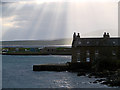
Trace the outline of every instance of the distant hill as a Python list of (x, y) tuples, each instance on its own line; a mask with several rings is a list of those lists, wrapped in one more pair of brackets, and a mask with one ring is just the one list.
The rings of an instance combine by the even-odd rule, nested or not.
[(69, 39), (64, 39), (50, 40), (31, 40), (17, 41), (2, 41), (2, 45), (5, 46), (11, 46), (24, 45), (30, 45), (28, 46), (33, 45), (71, 45), (72, 43), (72, 39), (67, 38)]

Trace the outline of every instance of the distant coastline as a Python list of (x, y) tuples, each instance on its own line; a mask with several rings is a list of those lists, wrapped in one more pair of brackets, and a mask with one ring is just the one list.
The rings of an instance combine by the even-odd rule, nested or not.
[(11, 48), (9, 47), (13, 48), (11, 47), (15, 48), (19, 47), (24, 48), (37, 48), (50, 47), (71, 47), (71, 45), (1, 45), (1, 47), (5, 48), (6, 47)]
[(19, 41), (1, 41), (0, 43), (3, 43), (1, 45), (4, 47), (8, 46), (9, 47), (18, 47), (23, 46), (21, 47), (26, 46), (32, 46), (33, 48), (33, 46), (37, 47), (42, 46), (46, 46), (57, 45), (61, 46), (62, 45), (71, 45), (72, 43), (72, 39), (68, 38), (69, 39), (64, 39), (50, 40), (25, 40), (21, 41), (23, 40)]
[(5, 55), (71, 55), (72, 51), (71, 53), (71, 46), (61, 45), (51, 45), (49, 46), (41, 46), (35, 47), (36, 46), (31, 47), (29, 46), (23, 47), (25, 46), (21, 47), (17, 47), (19, 46), (14, 47), (10, 47), (12, 46), (8, 47), (4, 47), (1, 49), (1, 53), (0, 54)]

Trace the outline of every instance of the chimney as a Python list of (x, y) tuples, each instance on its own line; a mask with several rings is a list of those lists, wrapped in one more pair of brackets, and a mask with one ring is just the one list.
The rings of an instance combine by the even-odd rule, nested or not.
[(107, 33), (107, 37), (110, 37), (109, 33)]
[(105, 39), (106, 35), (106, 32), (104, 32), (103, 36)]
[(80, 34), (78, 33), (77, 37), (81, 38), (80, 37)]
[(109, 33), (105, 34), (107, 33), (105, 32), (104, 31), (103, 38), (109, 38), (110, 37)]
[(76, 36), (76, 35), (75, 31), (73, 35), (73, 40), (75, 40)]

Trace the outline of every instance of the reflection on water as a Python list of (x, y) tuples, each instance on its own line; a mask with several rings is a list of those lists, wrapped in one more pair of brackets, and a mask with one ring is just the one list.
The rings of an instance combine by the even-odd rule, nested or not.
[(90, 83), (96, 80), (95, 78), (89, 78), (85, 76), (78, 77), (76, 73), (72, 73), (65, 71), (67, 72), (50, 72), (46, 71), (36, 72), (32, 71), (32, 65), (37, 64), (54, 63), (64, 63), (70, 61), (71, 61), (71, 56), (63, 56), (55, 55), (51, 56), (53, 55), (45, 56), (13, 56), (7, 55), (9, 56), (4, 55), (6, 56), (3, 56), (3, 88), (105, 88), (108, 86), (97, 83), (96, 84)]

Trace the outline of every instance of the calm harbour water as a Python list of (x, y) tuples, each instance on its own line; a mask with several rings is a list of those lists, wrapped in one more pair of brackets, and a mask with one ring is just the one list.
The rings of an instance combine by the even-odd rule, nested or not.
[(41, 56), (19, 56), (3, 55), (2, 58), (2, 84), (3, 88), (108, 88), (108, 86), (100, 84), (101, 83), (89, 83), (96, 80), (96, 78), (89, 78), (85, 76), (82, 76), (78, 77), (76, 73), (67, 72), (50, 72), (46, 71), (36, 72), (32, 71), (32, 67), (34, 64), (38, 64), (55, 63), (64, 63), (70, 61), (71, 61), (71, 56), (59, 56), (55, 55)]

